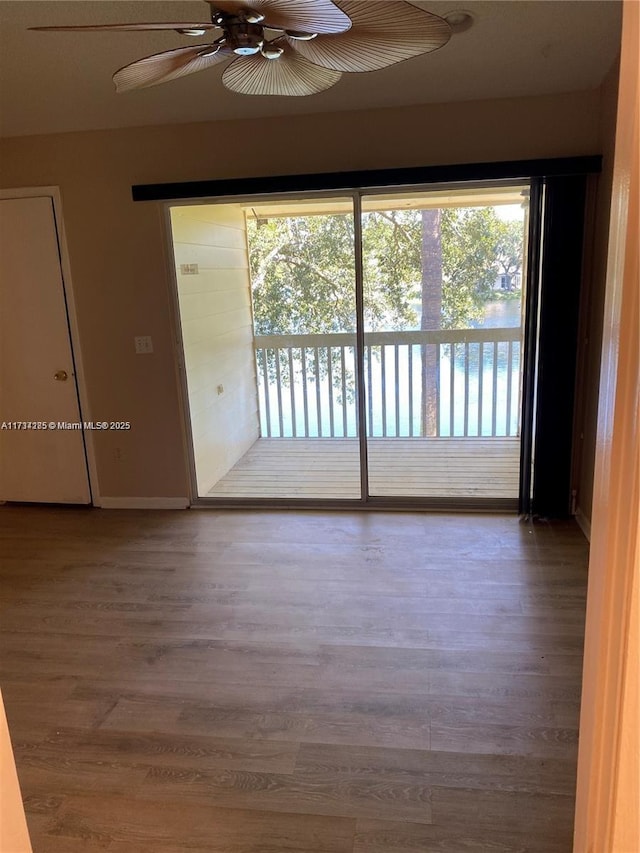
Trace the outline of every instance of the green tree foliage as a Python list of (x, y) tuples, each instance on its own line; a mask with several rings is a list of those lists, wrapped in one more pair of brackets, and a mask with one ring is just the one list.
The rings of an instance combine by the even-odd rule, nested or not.
[(386, 329), (418, 328), (419, 319), (416, 307), (419, 303), (421, 287), (421, 220), (419, 211), (400, 211), (373, 212), (364, 214), (362, 223), (364, 307), (366, 331), (376, 331)]
[[(248, 231), (256, 333), (260, 335), (324, 333), (355, 330), (353, 223), (351, 215), (323, 215), (251, 220)], [(493, 296), (493, 287), (498, 273), (517, 273), (522, 259), (522, 226), (518, 223), (502, 222), (491, 207), (442, 209), (441, 222), (442, 260), (442, 328), (459, 328), (481, 319), (485, 302)], [(368, 330), (406, 328), (418, 328), (422, 280), (422, 223), (419, 209), (366, 213), (363, 218), (363, 255), (366, 326)]]
[(276, 218), (249, 222), (248, 233), (249, 255), (253, 290), (255, 331), (257, 335), (326, 333), (355, 330), (355, 313), (354, 238), (352, 217), (345, 215)]
[(523, 251), (523, 225), (516, 221), (500, 221), (497, 225), (497, 259), (500, 274), (506, 274), (512, 277), (517, 273), (521, 271)]
[(477, 208), (450, 208), (443, 211), (441, 226), (443, 269), (442, 292), (442, 328), (462, 328), (482, 318), (484, 305), (494, 294), (493, 288), (499, 271), (499, 248), (503, 224), (492, 207)]

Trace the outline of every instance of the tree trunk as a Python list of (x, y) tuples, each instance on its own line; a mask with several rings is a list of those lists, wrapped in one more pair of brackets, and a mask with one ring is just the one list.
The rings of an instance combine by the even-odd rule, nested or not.
[[(442, 287), (441, 211), (437, 209), (422, 210), (422, 251), (421, 330), (435, 330), (441, 327)], [(437, 399), (439, 382), (436, 345), (421, 345), (421, 436), (437, 436)]]

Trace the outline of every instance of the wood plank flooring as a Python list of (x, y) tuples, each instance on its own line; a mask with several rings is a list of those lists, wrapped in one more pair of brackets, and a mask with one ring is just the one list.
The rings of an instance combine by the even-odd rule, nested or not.
[(1, 557), (0, 676), (34, 853), (442, 853), (567, 853), (571, 850), (587, 554), (586, 541), (573, 523), (528, 525), (511, 516), (387, 513), (249, 512), (198, 511), (158, 512), (30, 508), (0, 507)]
[[(375, 496), (454, 498), (483, 498), (518, 499), (520, 442), (518, 438), (370, 438), (368, 445), (370, 493)], [(360, 498), (359, 450), (357, 439), (269, 439), (261, 438), (208, 493), (209, 497), (238, 498), (270, 497), (274, 498)]]

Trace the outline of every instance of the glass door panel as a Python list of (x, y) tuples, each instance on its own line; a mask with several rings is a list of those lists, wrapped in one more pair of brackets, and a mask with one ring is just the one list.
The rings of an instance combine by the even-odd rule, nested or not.
[(519, 434), (523, 298), (528, 192), (527, 186), (434, 191), (400, 195), (364, 196), (362, 202), (362, 236), (365, 340), (364, 365), (367, 423), (369, 494), (375, 496), (432, 498), (448, 500), (517, 500), (519, 479)]
[(360, 457), (357, 424), (355, 269), (353, 201), (349, 198), (297, 200), (273, 198), (267, 202), (181, 206), (171, 210), (198, 493), (203, 498), (361, 499)]

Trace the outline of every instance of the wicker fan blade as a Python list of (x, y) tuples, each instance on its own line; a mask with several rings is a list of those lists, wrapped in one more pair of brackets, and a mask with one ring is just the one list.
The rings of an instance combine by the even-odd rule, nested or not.
[(307, 59), (324, 67), (347, 72), (363, 72), (377, 70), (421, 54), (435, 50), (447, 43), (451, 35), (450, 27), (444, 20), (405, 2), (371, 2), (367, 0), (337, 0), (338, 5), (352, 19), (352, 28), (343, 34), (329, 35), (310, 41), (289, 40), (290, 45)]
[(250, 95), (303, 96), (315, 94), (331, 87), (342, 77), (341, 73), (312, 64), (292, 52), (283, 54), (279, 59), (269, 60), (259, 54), (253, 56), (238, 58), (225, 69), (222, 78), (223, 85), (234, 92)]
[(217, 25), (212, 23), (196, 22), (159, 22), (155, 23), (138, 23), (70, 26), (53, 26), (31, 27), (28, 29), (38, 31), (144, 31), (167, 30), (205, 30), (218, 29)]
[(349, 29), (351, 25), (349, 18), (330, 0), (270, 0), (208, 0), (212, 8), (232, 14), (249, 9), (265, 15), (264, 25), (278, 29), (286, 29), (314, 33), (340, 33)]
[(112, 76), (118, 93), (162, 83), (203, 70), (226, 60), (233, 55), (229, 49), (220, 47), (215, 54), (204, 56), (200, 55), (203, 51), (214, 50), (216, 46), (201, 44), (167, 51), (144, 58), (121, 68)]

